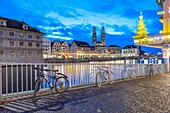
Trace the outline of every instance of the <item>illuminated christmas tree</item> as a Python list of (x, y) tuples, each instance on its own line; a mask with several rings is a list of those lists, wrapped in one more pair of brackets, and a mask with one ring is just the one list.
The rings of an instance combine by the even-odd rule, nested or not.
[(138, 44), (144, 43), (148, 43), (149, 41), (149, 37), (148, 36), (149, 32), (147, 32), (147, 29), (145, 23), (144, 25), (143, 15), (142, 17), (142, 12), (140, 12), (139, 20), (138, 23), (139, 21), (138, 28), (135, 32), (136, 36), (133, 36), (133, 37), (135, 41), (135, 43), (140, 43)]

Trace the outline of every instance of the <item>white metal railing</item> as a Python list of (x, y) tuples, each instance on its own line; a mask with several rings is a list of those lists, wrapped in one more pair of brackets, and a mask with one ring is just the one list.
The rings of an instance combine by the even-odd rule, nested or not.
[[(18, 64), (18, 63), (9, 64), (9, 63), (0, 65), (0, 102), (8, 97), (11, 98), (18, 96), (31, 94), (33, 92), (34, 88), (34, 83), (37, 78), (37, 71), (32, 68), (33, 66), (40, 67), (44, 68), (45, 67), (49, 69), (57, 69), (62, 73), (63, 73), (68, 76), (69, 84), (70, 88), (71, 87), (82, 85), (95, 84), (96, 80), (96, 73), (97, 72), (93, 71), (95, 66), (108, 66), (113, 73), (114, 71), (114, 80), (118, 80), (122, 79), (121, 74), (122, 70), (125, 65), (125, 64), (102, 63), (97, 62), (99, 63), (61, 63), (63, 64), (56, 63), (58, 64), (52, 63), (34, 63), (36, 64), (28, 63), (26, 64), (22, 63)], [(144, 64), (131, 64), (136, 71), (137, 72), (137, 76), (141, 76), (144, 75)], [(44, 80), (42, 86), (41, 84), (41, 89), (47, 89), (50, 87), (49, 86)], [(161, 68), (162, 72), (167, 72), (166, 64), (161, 64)], [(49, 74), (53, 74), (50, 71)]]

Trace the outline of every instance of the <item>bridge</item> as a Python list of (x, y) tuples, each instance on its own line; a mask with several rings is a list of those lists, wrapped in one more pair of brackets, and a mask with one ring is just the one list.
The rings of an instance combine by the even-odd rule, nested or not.
[(17, 100), (9, 103), (6, 103), (0, 106), (0, 112), (5, 113), (26, 112), (33, 113), (31, 112), (42, 113), (81, 113), (85, 112), (86, 113), (136, 113), (136, 112), (169, 113), (170, 111), (169, 104), (170, 106), (170, 73), (164, 73), (163, 76), (156, 76), (145, 78), (139, 78), (134, 80), (126, 81), (116, 81), (112, 84), (103, 84), (100, 88), (93, 85), (89, 85), (85, 87), (81, 87), (74, 89), (68, 91), (61, 94), (53, 94), (41, 96), (36, 106), (32, 103), (31, 98)]
[[(71, 107), (71, 103), (76, 105), (82, 102), (86, 103), (86, 96), (88, 96), (87, 101), (94, 100), (96, 99), (95, 95), (104, 95), (108, 90), (108, 95), (114, 94), (113, 90), (118, 90), (118, 95), (123, 93), (122, 90), (125, 90), (127, 85), (130, 86), (132, 81), (126, 82), (120, 82), (122, 77), (121, 76), (121, 72), (125, 65), (129, 64), (117, 64), (109, 62), (99, 62), (97, 63), (65, 63), (61, 64), (57, 63), (58, 64), (52, 63), (53, 64), (48, 63), (24, 64), (20, 63), (12, 64), (1, 64), (0, 69), (0, 100), (1, 104), (0, 111), (5, 111), (3, 110), (14, 112), (24, 112), (24, 111), (28, 112), (39, 111), (46, 108), (51, 109), (51, 107), (58, 109), (62, 109), (63, 106), (69, 106)], [(34, 83), (37, 77), (37, 71), (33, 70), (32, 66), (42, 67), (50, 69), (57, 69), (68, 76), (69, 82), (70, 91), (67, 92), (60, 95), (56, 94), (45, 96), (40, 97), (40, 100), (38, 106), (34, 106), (31, 101), (32, 96), (34, 88)], [(107, 86), (112, 87), (112, 85), (105, 85), (100, 88), (94, 87), (96, 82), (96, 74), (92, 71), (96, 65), (101, 66), (109, 66), (110, 70), (114, 72), (114, 76), (115, 84), (124, 84), (119, 87), (115, 87), (110, 89)], [(144, 74), (144, 70), (145, 64), (133, 64), (133, 69), (135, 69), (137, 73), (138, 78), (141, 78)], [(41, 90), (44, 94), (48, 94), (49, 85), (45, 82), (42, 83)], [(160, 64), (161, 70), (163, 73), (167, 72), (167, 64)], [(138, 79), (133, 81), (137, 81), (133, 84), (136, 88), (136, 82), (141, 84), (144, 82), (141, 80), (150, 80), (146, 78), (147, 79)], [(98, 107), (97, 112), (101, 112), (103, 108)], [(91, 103), (99, 105), (97, 100)], [(163, 75), (161, 80), (166, 79)], [(140, 86), (138, 90), (143, 90)], [(127, 91), (131, 89), (131, 87), (129, 87)], [(70, 110), (64, 107), (63, 109)], [(159, 77), (152, 77), (159, 79)], [(86, 107), (84, 112), (88, 109)], [(11, 103), (5, 103), (9, 101)], [(75, 108), (71, 108), (74, 111)], [(94, 108), (89, 108), (90, 110)], [(80, 100), (83, 99), (83, 102)], [(124, 85), (124, 89), (122, 89), (123, 87)], [(58, 103), (60, 106), (59, 108)], [(103, 104), (100, 105), (104, 106)], [(100, 102), (101, 101), (99, 97)], [(103, 98), (105, 97), (100, 97)]]

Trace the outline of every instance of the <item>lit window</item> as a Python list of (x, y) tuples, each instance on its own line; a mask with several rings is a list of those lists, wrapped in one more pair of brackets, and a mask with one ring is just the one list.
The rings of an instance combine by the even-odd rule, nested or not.
[(170, 13), (170, 6), (168, 12)]
[(19, 54), (20, 56), (24, 56), (24, 51), (20, 51)]
[(14, 56), (14, 51), (10, 51), (10, 56)]

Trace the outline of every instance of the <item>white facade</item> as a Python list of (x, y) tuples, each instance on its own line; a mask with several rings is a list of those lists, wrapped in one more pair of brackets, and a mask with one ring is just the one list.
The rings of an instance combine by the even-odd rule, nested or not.
[(51, 56), (51, 41), (49, 39), (45, 38), (43, 38), (43, 58), (50, 58)]
[(127, 57), (135, 57), (139, 56), (139, 50), (136, 46), (132, 45), (129, 45), (125, 47), (122, 49), (122, 56)]

